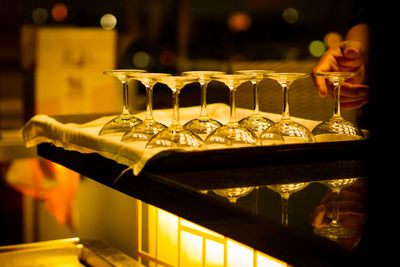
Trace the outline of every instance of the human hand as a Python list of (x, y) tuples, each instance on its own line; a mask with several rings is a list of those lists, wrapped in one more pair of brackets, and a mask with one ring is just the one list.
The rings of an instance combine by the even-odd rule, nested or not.
[[(355, 235), (351, 238), (335, 239), (334, 240), (342, 245), (342, 247), (349, 250), (355, 247), (360, 242), (362, 235), (362, 231), (365, 220), (366, 210), (365, 202), (366, 200), (366, 195), (365, 184), (358, 180), (356, 183), (341, 190), (339, 205), (340, 224), (346, 228), (354, 231)], [(318, 227), (327, 226), (331, 221), (333, 217), (335, 207), (334, 196), (330, 189), (321, 201), (320, 205), (318, 205), (310, 215), (310, 222), (312, 226), (318, 228)]]
[[(350, 79), (343, 83), (342, 82), (341, 91), (341, 107), (344, 109), (351, 109), (360, 107), (368, 102), (369, 86), (360, 83), (365, 79), (365, 57), (362, 44), (357, 41), (343, 41), (327, 50), (313, 70), (312, 74), (320, 72), (357, 72), (361, 75)], [(312, 75), (313, 80), (318, 90), (320, 96), (324, 97), (328, 94), (333, 95), (334, 86), (331, 83), (327, 82), (325, 78), (314, 75)]]

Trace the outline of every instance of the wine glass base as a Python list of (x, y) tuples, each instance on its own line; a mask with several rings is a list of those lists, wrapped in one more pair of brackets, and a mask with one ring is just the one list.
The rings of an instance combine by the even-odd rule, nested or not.
[(121, 141), (127, 143), (148, 141), (151, 137), (167, 128), (164, 124), (154, 121), (155, 120), (147, 121), (146, 120), (141, 123), (133, 127), (122, 136)]
[(276, 123), (263, 132), (260, 136), (261, 140), (265, 134), (271, 134), (275, 136), (280, 134), (284, 140), (284, 143), (307, 143), (316, 142), (312, 132), (302, 125), (294, 121), (285, 119), (286, 120), (281, 120)]
[(312, 132), (314, 135), (317, 141), (323, 142), (324, 141), (334, 141), (355, 140), (359, 140), (364, 138), (364, 134), (357, 126), (350, 122), (340, 117), (332, 117), (330, 120), (322, 122), (315, 127)]
[(171, 126), (165, 130), (158, 133), (151, 138), (146, 145), (146, 148), (183, 148), (200, 149), (204, 148), (204, 143), (200, 137), (196, 134), (189, 130), (185, 129), (180, 125), (178, 126)]
[(232, 123), (229, 123), (220, 127), (213, 132), (206, 138), (204, 142), (205, 142), (208, 148), (216, 147), (216, 148), (248, 146), (249, 145), (256, 145), (257, 138), (254, 132), (236, 122)]
[(218, 128), (222, 126), (222, 124), (218, 121), (214, 119), (208, 118), (199, 118), (188, 121), (183, 126), (183, 127), (199, 135), (203, 140), (213, 131)]
[(126, 115), (122, 116), (119, 116), (114, 118), (103, 126), (98, 135), (102, 136), (105, 135), (118, 135), (122, 133), (124, 133), (128, 131), (133, 127), (143, 122), (142, 121), (142, 120), (132, 115)]
[(354, 236), (355, 235), (355, 231), (345, 228), (341, 225), (339, 224), (335, 225), (329, 224), (331, 225), (320, 227), (318, 227), (313, 230), (314, 234), (330, 239), (345, 238), (350, 238)]
[(273, 121), (267, 118), (260, 115), (252, 115), (247, 117), (240, 120), (239, 123), (244, 126), (253, 131), (256, 135), (260, 135), (263, 131), (272, 126), (274, 123)]

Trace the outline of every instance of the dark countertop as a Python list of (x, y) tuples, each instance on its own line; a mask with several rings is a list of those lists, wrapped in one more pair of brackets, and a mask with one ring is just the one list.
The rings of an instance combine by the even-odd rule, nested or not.
[[(358, 182), (363, 183), (365, 179), (364, 161), (366, 141), (347, 141), (349, 142), (288, 145), (264, 148), (258, 147), (197, 152), (173, 152), (164, 153), (149, 161), (138, 177), (127, 171), (119, 176), (128, 167), (94, 153), (88, 154), (65, 150), (49, 144), (40, 144), (37, 151), (40, 156), (65, 166), (105, 185), (128, 195), (192, 221), (267, 254), (296, 266), (334, 266), (346, 264), (357, 264), (361, 262), (363, 254), (362, 246), (363, 240), (352, 249), (346, 249), (338, 243), (313, 235), (313, 228), (310, 224), (310, 214), (320, 203), (328, 189), (317, 181), (358, 177)], [(291, 195), (289, 202), (289, 226), (285, 228), (280, 226), (281, 214), (281, 202), (279, 194), (269, 189), (266, 185), (305, 182), (311, 182), (306, 188)], [(236, 201), (235, 205), (212, 190), (238, 187), (249, 187), (250, 192)]]

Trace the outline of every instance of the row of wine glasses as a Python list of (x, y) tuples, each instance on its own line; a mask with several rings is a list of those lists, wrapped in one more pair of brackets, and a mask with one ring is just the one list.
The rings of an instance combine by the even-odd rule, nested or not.
[[(358, 139), (363, 137), (362, 131), (353, 124), (343, 119), (340, 114), (340, 84), (348, 78), (354, 77), (358, 73), (329, 72), (316, 74), (324, 77), (333, 84), (335, 90), (334, 113), (331, 119), (316, 126), (312, 132), (304, 126), (292, 120), (289, 114), (289, 88), (295, 80), (309, 76), (303, 73), (277, 73), (271, 70), (245, 70), (237, 71), (233, 74), (229, 74), (219, 71), (191, 71), (183, 72), (181, 76), (174, 76), (164, 73), (147, 73), (143, 70), (131, 69), (129, 70), (115, 70), (103, 72), (117, 78), (121, 81), (123, 90), (123, 109), (122, 114), (111, 120), (100, 130), (99, 135), (118, 134), (123, 133), (121, 141), (130, 143), (135, 142), (144, 142), (147, 148), (166, 147), (195, 148), (252, 145), (273, 145), (286, 143), (311, 142), (332, 140), (336, 141), (351, 138)], [(276, 123), (260, 114), (258, 100), (258, 83), (265, 78), (269, 78), (278, 82), (282, 89), (282, 118)], [(207, 85), (212, 80), (222, 82), (229, 88), (230, 96), (230, 115), (228, 123), (224, 125), (215, 119), (208, 117), (206, 109), (206, 99)], [(199, 82), (201, 86), (201, 106), (199, 116), (182, 125), (179, 119), (179, 96), (181, 90), (186, 84)], [(153, 86), (158, 82), (166, 85), (172, 90), (173, 108), (172, 124), (168, 127), (156, 121), (152, 114), (152, 108)], [(133, 79), (139, 81), (146, 87), (146, 117), (143, 121), (129, 113), (128, 100), (128, 83)], [(242, 84), (249, 81), (253, 84), (254, 109), (251, 115), (238, 121), (236, 117), (236, 89)]]
[[(353, 184), (358, 181), (359, 178), (343, 178), (345, 179), (340, 179), (317, 181), (320, 183), (329, 188), (334, 194), (334, 200), (333, 217), (330, 223), (327, 225), (314, 228), (313, 232), (317, 235), (330, 239), (337, 238), (349, 238), (353, 236), (355, 232), (344, 227), (339, 220), (339, 197), (342, 189)], [(281, 227), (288, 227), (289, 223), (288, 214), (289, 214), (288, 210), (289, 199), (291, 195), (304, 189), (312, 182), (300, 182), (296, 183), (274, 184), (265, 186), (280, 195), (281, 199)], [(213, 191), (214, 193), (227, 199), (231, 203), (236, 203), (238, 199), (249, 194), (256, 187), (236, 187), (238, 188), (215, 189)]]

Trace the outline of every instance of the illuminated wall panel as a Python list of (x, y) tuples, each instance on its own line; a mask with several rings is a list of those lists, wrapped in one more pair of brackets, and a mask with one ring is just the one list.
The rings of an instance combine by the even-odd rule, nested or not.
[(233, 267), (237, 266), (244, 267), (270, 267), (287, 266), (287, 264), (219, 234), (153, 206), (143, 203), (137, 200), (138, 222), (138, 260), (144, 265), (150, 267), (166, 266), (187, 267)]

